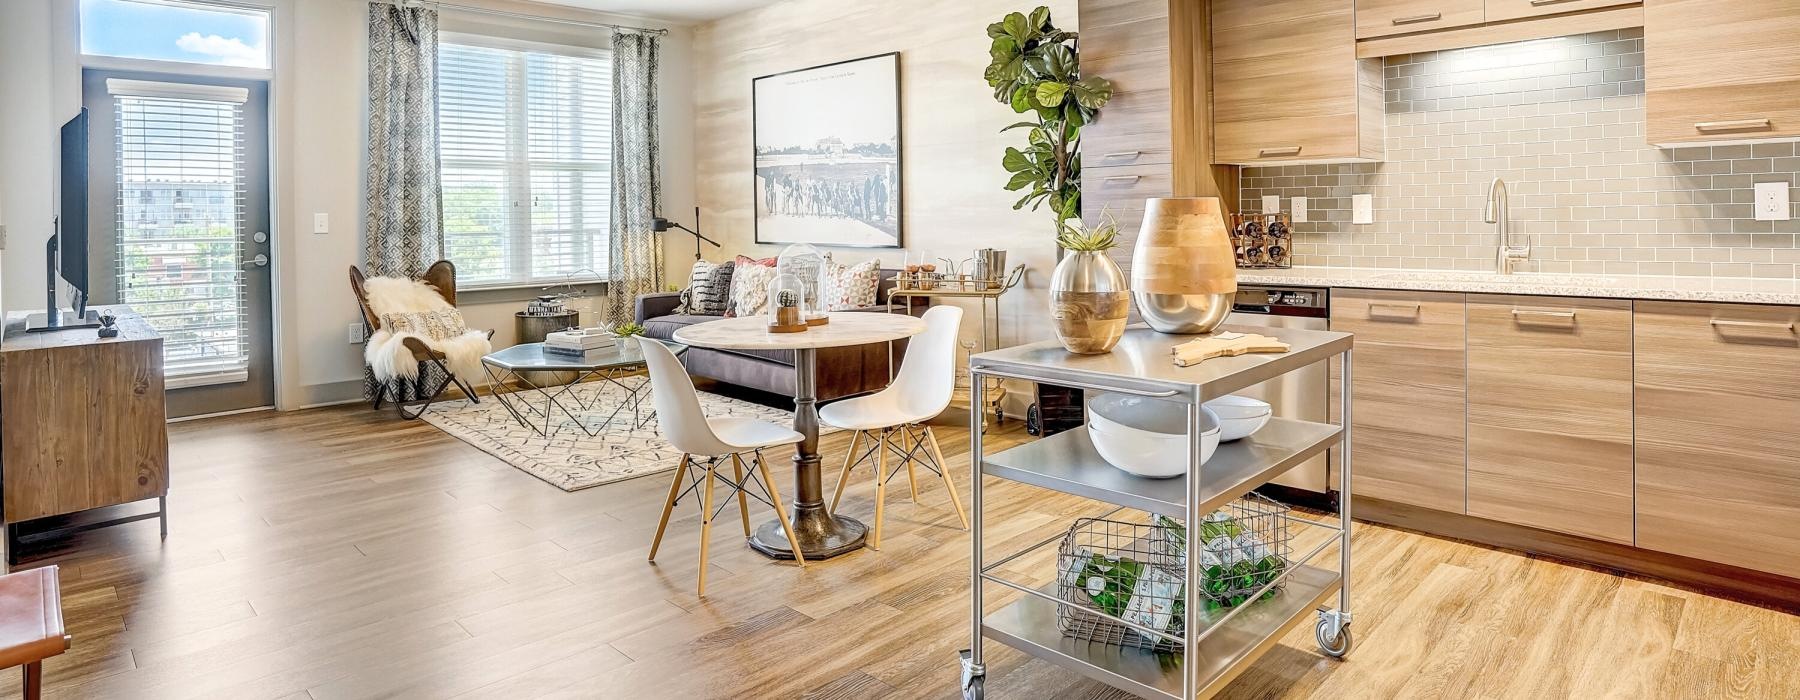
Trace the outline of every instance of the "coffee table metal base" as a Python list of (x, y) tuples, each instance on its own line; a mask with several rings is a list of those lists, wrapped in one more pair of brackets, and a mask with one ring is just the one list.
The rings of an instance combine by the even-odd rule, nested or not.
[[(540, 386), (528, 379), (523, 372), (497, 368), (484, 363), (483, 367), (490, 379), (490, 393), (511, 415), (520, 426), (532, 430), (541, 437), (552, 437), (570, 422), (589, 437), (597, 437), (606, 430), (625, 408), (631, 408), (633, 424), (640, 429), (655, 415), (639, 417), (644, 394), (648, 391), (648, 380), (634, 387), (621, 382), (620, 378), (637, 374), (640, 370), (634, 367), (606, 367), (578, 372), (575, 380), (559, 386)], [(597, 426), (590, 429), (579, 414), (564, 404), (565, 400), (573, 403), (583, 413), (589, 412), (598, 401), (598, 395), (592, 402), (583, 402), (573, 389), (595, 378), (599, 378), (602, 392), (607, 384), (617, 387), (625, 393), (618, 406)], [(542, 411), (525, 399), (527, 392), (535, 393), (545, 402)], [(567, 421), (559, 422), (554, 419), (558, 410), (567, 417)], [(533, 415), (542, 420), (543, 426), (536, 425)]]
[[(867, 529), (864, 523), (849, 517), (830, 515), (822, 506), (803, 510), (795, 507), (791, 516), (796, 538), (807, 560), (825, 559), (860, 550), (864, 547)], [(791, 560), (795, 558), (779, 520), (768, 520), (756, 527), (748, 542), (751, 548), (771, 558)]]

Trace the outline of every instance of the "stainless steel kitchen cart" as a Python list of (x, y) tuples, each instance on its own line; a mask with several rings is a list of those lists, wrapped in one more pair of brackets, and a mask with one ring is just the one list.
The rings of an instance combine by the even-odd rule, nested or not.
[[(1132, 327), (1110, 354), (1074, 356), (1053, 340), (983, 353), (970, 357), (972, 400), (979, 406), (982, 378), (1015, 379), (1166, 400), (1185, 407), (1188, 424), (1198, 427), (1203, 403), (1312, 364), (1341, 356), (1340, 426), (1277, 418), (1249, 438), (1221, 445), (1202, 467), (1199, 440), (1190, 441), (1188, 476), (1161, 480), (1136, 477), (1112, 466), (1099, 456), (1085, 430), (1073, 430), (985, 455), (979, 416), (971, 416), (972, 503), (972, 647), (961, 654), (964, 698), (984, 697), (983, 643), (991, 639), (1125, 691), (1151, 698), (1201, 699), (1214, 695), (1316, 609), (1315, 637), (1323, 653), (1341, 658), (1350, 648), (1351, 417), (1352, 335), (1331, 331), (1225, 326), (1278, 338), (1292, 346), (1287, 353), (1216, 358), (1185, 369), (1172, 365), (1170, 348), (1192, 337), (1165, 335), (1140, 327)], [(1240, 606), (1205, 611), (1198, 537), (1186, 538), (1184, 608), (1188, 613), (1184, 634), (1174, 635), (1089, 610), (1138, 632), (1175, 642), (1185, 652), (1174, 655), (1065, 637), (1058, 629), (1056, 585), (1037, 587), (1003, 578), (1000, 567), (1061, 540), (1062, 531), (1024, 549), (988, 559), (983, 551), (984, 474), (1132, 509), (1194, 521), (1334, 445), (1342, 445), (1338, 521), (1296, 520), (1324, 531), (1317, 544), (1295, 545), (1291, 566)], [(1013, 589), (1025, 595), (998, 611), (984, 616), (984, 588), (991, 584)], [(1334, 571), (1323, 554), (1335, 545), (1339, 557)], [(1336, 609), (1325, 603), (1336, 592)]]

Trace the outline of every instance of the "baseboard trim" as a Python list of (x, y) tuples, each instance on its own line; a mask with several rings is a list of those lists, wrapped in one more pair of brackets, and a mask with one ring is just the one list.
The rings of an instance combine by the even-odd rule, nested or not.
[(1800, 614), (1800, 579), (1625, 545), (1371, 498), (1354, 497), (1353, 512), (1356, 519), (1416, 532), (1568, 562), (1593, 568), (1654, 579), (1716, 596)]

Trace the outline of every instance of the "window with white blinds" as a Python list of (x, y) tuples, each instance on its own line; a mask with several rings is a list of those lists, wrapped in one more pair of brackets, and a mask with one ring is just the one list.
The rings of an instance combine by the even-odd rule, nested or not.
[[(153, 89), (114, 89), (117, 172), (117, 277), (120, 302), (132, 307), (163, 335), (166, 373), (173, 380), (207, 377), (213, 381), (243, 381), (249, 362), (248, 317), (242, 267), (242, 231), (245, 202), (244, 123), (242, 90), (210, 89), (225, 96), (220, 99), (171, 93), (137, 81), (112, 81), (113, 85), (149, 86)], [(187, 86), (204, 94), (209, 88)]]
[(443, 42), (439, 50), (439, 132), (447, 257), (457, 264), (459, 284), (468, 287), (555, 282), (582, 271), (606, 272), (611, 200), (611, 63), (604, 54), (574, 55)]

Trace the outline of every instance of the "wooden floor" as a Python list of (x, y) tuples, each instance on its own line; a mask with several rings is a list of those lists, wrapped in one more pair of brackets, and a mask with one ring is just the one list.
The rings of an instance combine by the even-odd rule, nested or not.
[[(692, 504), (672, 526), (657, 565), (643, 561), (668, 482), (657, 476), (566, 494), (430, 427), (351, 407), (282, 414), (257, 414), (174, 425), (170, 536), (160, 543), (153, 520), (89, 533), (30, 565), (60, 563), (73, 651), (45, 663), (47, 695), (62, 698), (598, 697), (603, 698), (946, 698), (955, 696), (956, 650), (968, 644), (967, 543), (940, 485), (922, 484), (921, 504), (909, 503), (904, 485), (890, 493), (885, 547), (799, 568), (767, 560), (742, 547), (736, 515), (727, 511), (716, 527), (708, 598), (694, 597), (698, 523)], [(1295, 633), (1225, 692), (1232, 698), (1800, 698), (1800, 618), (1660, 585), (1374, 526), (1355, 532), (1355, 650), (1341, 663), (1316, 654), (1308, 627)], [(990, 479), (989, 540), (995, 548), (1026, 543), (1100, 507)], [(1110, 690), (990, 644), (990, 696), (1004, 699), (1119, 697)], [(863, 471), (841, 510), (865, 518), (872, 512), (872, 479)], [(966, 430), (942, 429), (946, 451), (966, 452)], [(1022, 576), (1043, 579), (1048, 561), (1008, 565)], [(827, 460), (842, 454), (842, 437), (826, 440)], [(996, 439), (1024, 440), (1015, 423)], [(0, 693), (17, 693), (15, 672)]]

